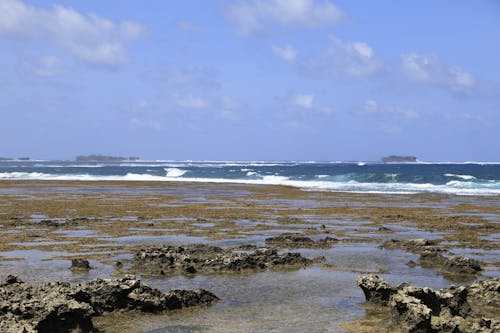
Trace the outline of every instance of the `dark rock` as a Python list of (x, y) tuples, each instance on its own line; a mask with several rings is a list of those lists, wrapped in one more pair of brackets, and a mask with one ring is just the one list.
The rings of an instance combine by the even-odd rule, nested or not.
[(85, 223), (90, 221), (90, 219), (86, 217), (74, 217), (76, 218), (72, 218), (66, 221), (66, 224), (73, 224)]
[(5, 280), (0, 286), (1, 287), (2, 287), (14, 284), (20, 284), (24, 283), (23, 281), (16, 276), (10, 275), (8, 275)]
[(470, 258), (459, 256), (445, 256), (446, 250), (437, 246), (437, 242), (435, 241), (420, 238), (418, 239), (399, 240), (393, 239), (389, 240), (383, 243), (380, 247), (387, 249), (400, 249), (420, 255), (419, 262), (423, 267), (436, 268), (449, 279), (455, 281), (464, 281), (471, 280), (478, 272), (482, 270), (481, 266), (481, 262)]
[(467, 287), (461, 286), (437, 290), (415, 287), (403, 284), (397, 287), (391, 287), (382, 279), (374, 275), (358, 277), (358, 282), (364, 293), (367, 301), (380, 305), (390, 307), (393, 317), (393, 322), (399, 326), (402, 332), (422, 333), (427, 332), (446, 332), (463, 333), (486, 332), (490, 333), (497, 332), (500, 327), (500, 320), (487, 318), (481, 313), (471, 308), (470, 299), (477, 298), (486, 298), (491, 305), (496, 306), (498, 302), (500, 278), (493, 278), (479, 282)]
[(71, 262), (71, 269), (75, 269), (88, 270), (91, 268), (88, 260), (84, 259), (76, 258), (78, 259), (72, 259)]
[(136, 310), (146, 312), (155, 312), (197, 305), (204, 303), (209, 303), (217, 299), (216, 296), (205, 290), (188, 291), (182, 290), (176, 290), (163, 294), (159, 290), (151, 288), (142, 284), (132, 276), (128, 276), (118, 280), (96, 279), (77, 288), (75, 294), (79, 299), (84, 300), (91, 305), (95, 312), (99, 314), (120, 310)]
[(301, 234), (289, 233), (285, 233), (278, 236), (272, 237), (265, 240), (266, 245), (281, 248), (297, 249), (300, 248), (330, 248), (335, 243), (339, 241), (334, 238), (330, 237), (326, 237), (322, 239), (318, 240), (314, 240)]
[(64, 332), (94, 332), (92, 317), (107, 312), (127, 310), (149, 312), (156, 312), (211, 303), (217, 300), (216, 296), (205, 290), (174, 290), (164, 293), (144, 285), (138, 280), (131, 276), (116, 280), (97, 279), (82, 285), (72, 286), (68, 283), (56, 282), (51, 282), (34, 285), (23, 283), (16, 277), (10, 276), (0, 287), (0, 332), (10, 333), (24, 332), (55, 333)]
[(415, 239), (409, 239), (405, 240), (391, 239), (383, 243), (380, 247), (387, 249), (399, 249), (404, 250), (408, 252), (419, 254), (425, 251), (440, 252), (444, 249), (439, 248), (436, 241), (420, 238)]
[(465, 257), (459, 256), (453, 256), (445, 259), (444, 264), (444, 268), (449, 271), (464, 274), (475, 274), (482, 270), (480, 261)]
[(431, 310), (421, 302), (418, 298), (410, 296), (399, 290), (395, 295), (392, 296), (388, 305), (392, 308), (394, 319), (399, 325), (402, 332), (423, 333), (432, 332), (431, 321)]
[(379, 305), (387, 305), (391, 296), (396, 292), (396, 289), (390, 287), (387, 282), (380, 278), (376, 275), (370, 275), (357, 278), (357, 285), (361, 288), (365, 296), (366, 300)]
[(408, 261), (406, 265), (410, 267), (412, 267), (412, 268), (417, 266), (417, 263), (415, 261), (411, 260), (409, 261)]
[(247, 251), (253, 251), (259, 248), (255, 245), (247, 244), (242, 244), (244, 245), (240, 245), (233, 248), (234, 250)]
[(142, 249), (135, 254), (133, 268), (143, 274), (157, 275), (161, 275), (181, 273), (187, 273), (191, 274), (195, 273), (236, 272), (247, 270), (262, 270), (277, 267), (303, 267), (311, 264), (312, 260), (303, 257), (298, 253), (289, 253), (279, 254), (275, 249), (267, 248), (258, 248), (251, 253), (245, 252), (234, 252), (231, 250), (209, 245), (197, 244), (198, 245), (178, 246), (170, 246)]
[(474, 282), (468, 289), (470, 298), (484, 305), (495, 307), (498, 309), (500, 308), (500, 278), (496, 277), (481, 281)]
[(65, 222), (59, 221), (48, 219), (44, 219), (39, 222), (39, 223), (51, 227), (58, 227), (65, 224), (63, 223)]
[(456, 256), (446, 257), (439, 253), (435, 251), (425, 251), (421, 253), (419, 259), (420, 263), (425, 267), (436, 267), (442, 270), (450, 273), (463, 274), (475, 274), (482, 270), (481, 266), (481, 262), (470, 258), (460, 256)]
[(69, 284), (58, 282), (54, 283), (45, 283), (38, 286), (34, 286), (23, 283), (14, 283), (8, 284), (4, 283), (0, 288), (0, 332), (38, 332), (42, 333), (57, 332), (69, 332), (75, 329), (79, 328), (81, 332), (93, 332), (93, 327), (91, 318), (94, 313), (93, 309), (89, 304), (76, 301), (68, 295), (70, 289)]

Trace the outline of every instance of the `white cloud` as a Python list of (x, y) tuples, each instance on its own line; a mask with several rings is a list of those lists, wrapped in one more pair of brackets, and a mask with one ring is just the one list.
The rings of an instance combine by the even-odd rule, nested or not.
[(297, 94), (293, 96), (292, 95), (291, 102), (292, 105), (307, 109), (311, 109), (314, 105), (314, 95), (310, 94)]
[(286, 45), (282, 47), (276, 45), (272, 46), (272, 50), (274, 53), (276, 55), (282, 59), (288, 62), (293, 62), (297, 57), (297, 53), (295, 49), (289, 44)]
[(420, 114), (415, 111), (410, 109), (397, 107), (388, 106), (381, 106), (374, 100), (367, 100), (364, 105), (363, 110), (363, 114), (374, 116), (380, 118), (388, 118), (404, 120), (415, 120), (420, 118)]
[(451, 67), (434, 55), (429, 55), (412, 53), (402, 55), (401, 60), (401, 68), (406, 77), (415, 82), (423, 84), (428, 84), (442, 87), (450, 90), (453, 92), (464, 92), (473, 88), (476, 84), (476, 80), (473, 75), (457, 67)]
[(331, 115), (333, 112), (332, 108), (320, 104), (314, 94), (306, 93), (296, 93), (288, 96), (285, 101), (289, 107), (288, 110), (293, 113), (297, 113), (304, 117), (308, 114), (316, 114)]
[(231, 22), (235, 25), (239, 33), (246, 35), (258, 32), (265, 30), (264, 26), (267, 24), (283, 26), (296, 26), (310, 28), (318, 28), (331, 26), (338, 23), (342, 17), (342, 13), (339, 8), (329, 1), (325, 0), (257, 0), (253, 1), (241, 0), (228, 5), (226, 13)]
[(129, 41), (136, 39), (142, 35), (146, 30), (143, 26), (137, 23), (128, 21), (117, 23), (93, 14), (82, 15), (70, 7), (56, 6), (49, 10), (35, 7), (18, 0), (0, 0), (0, 33), (15, 39), (21, 39), (25, 40), (36, 39), (45, 40), (48, 36), (51, 41), (90, 64), (113, 67), (123, 63), (127, 60), (126, 45)]
[(181, 96), (177, 95), (173, 95), (173, 99), (175, 104), (180, 107), (184, 108), (193, 109), (199, 109), (204, 108), (208, 106), (208, 101), (200, 97), (195, 97), (191, 95)]
[(355, 42), (351, 43), (345, 42), (332, 36), (330, 45), (325, 51), (318, 55), (300, 59), (297, 62), (301, 69), (309, 73), (339, 77), (361, 78), (373, 75), (381, 71), (384, 65), (382, 61), (375, 54), (372, 48), (366, 42)]
[(45, 77), (52, 77), (63, 74), (66, 72), (60, 61), (57, 57), (51, 56), (42, 57), (37, 63), (25, 62), (23, 66), (34, 74), (38, 76)]

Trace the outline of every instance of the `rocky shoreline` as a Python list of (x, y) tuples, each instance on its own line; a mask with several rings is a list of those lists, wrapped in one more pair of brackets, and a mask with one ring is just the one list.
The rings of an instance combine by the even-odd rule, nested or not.
[[(155, 313), (195, 306), (212, 304), (218, 300), (217, 296), (205, 289), (189, 290), (174, 290), (164, 293), (157, 289), (150, 288), (132, 275), (119, 279), (96, 279), (86, 283), (75, 285), (63, 282), (49, 282), (36, 285), (25, 283), (16, 276), (9, 276), (0, 286), (0, 331), (8, 333), (21, 332), (97, 332), (91, 319), (104, 314), (119, 311), (129, 311)], [(391, 314), (390, 329), (405, 333), (444, 332), (462, 333), (493, 333), (500, 330), (500, 322), (496, 316), (500, 307), (500, 278), (491, 278), (475, 282), (467, 286), (454, 286), (438, 290), (410, 286), (407, 282), (394, 287), (375, 274), (358, 277), (357, 283), (362, 290), (367, 301), (378, 306), (389, 308)], [(244, 245), (234, 248), (225, 248), (204, 244), (194, 245), (152, 247), (142, 249), (135, 253), (131, 270), (135, 273), (157, 276), (252, 272), (275, 268), (297, 269), (306, 267), (322, 260), (305, 258), (298, 252), (279, 253), (275, 248)], [(441, 255), (447, 251), (438, 246), (438, 242), (425, 239), (391, 240), (382, 243), (381, 248), (400, 249), (419, 254), (425, 258)], [(334, 242), (328, 238), (314, 241), (310, 238), (293, 234), (285, 234), (266, 239), (266, 244), (274, 244), (284, 248), (321, 248)], [(435, 260), (432, 265), (446, 269), (454, 269), (455, 273), (463, 275), (477, 274), (480, 270), (479, 262), (465, 257), (450, 257), (443, 261)], [(86, 259), (73, 259), (71, 270), (86, 270), (91, 269)]]
[(0, 286), (0, 331), (5, 333), (34, 332), (44, 333), (73, 332), (96, 332), (91, 318), (107, 313), (117, 311), (136, 311), (154, 313), (194, 306), (211, 304), (218, 300), (217, 296), (203, 289), (193, 290), (172, 290), (166, 293), (162, 293), (157, 289), (152, 289), (133, 276), (127, 276), (121, 279), (96, 279), (87, 283), (76, 285), (57, 281), (33, 285), (25, 283), (16, 276), (9, 276)]

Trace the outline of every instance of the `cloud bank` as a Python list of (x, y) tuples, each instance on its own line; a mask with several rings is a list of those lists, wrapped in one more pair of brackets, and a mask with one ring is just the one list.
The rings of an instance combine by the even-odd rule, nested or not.
[(299, 56), (294, 47), (288, 44), (282, 47), (274, 46), (272, 48), (274, 54), (285, 61), (295, 66), (300, 70), (308, 74), (315, 75), (336, 77), (359, 78), (365, 78), (377, 74), (383, 69), (384, 65), (383, 61), (376, 56), (372, 48), (365, 42), (345, 42), (340, 39), (335, 37), (330, 37), (330, 43), (326, 49), (320, 53), (308, 56)]
[(421, 84), (425, 84), (437, 86), (447, 89), (455, 93), (460, 93), (467, 92), (476, 86), (476, 80), (473, 75), (458, 67), (454, 67), (450, 66), (445, 63), (435, 55), (431, 55), (412, 53), (401, 55), (401, 68), (404, 75), (412, 81)]
[(270, 25), (286, 27), (294, 27), (319, 28), (328, 27), (339, 23), (343, 15), (339, 8), (329, 1), (303, 0), (262, 0), (250, 1), (243, 0), (236, 2), (231, 2), (226, 9), (226, 13), (229, 20), (235, 25), (236, 29), (240, 34), (245, 35), (261, 32), (265, 30), (266, 25)]
[(71, 8), (57, 5), (49, 10), (28, 5), (19, 0), (0, 0), (0, 34), (16, 40), (24, 41), (49, 39), (53, 43), (89, 64), (100, 66), (115, 67), (127, 61), (126, 47), (129, 42), (135, 40), (145, 33), (146, 27), (132, 21), (116, 22), (91, 14), (82, 14)]

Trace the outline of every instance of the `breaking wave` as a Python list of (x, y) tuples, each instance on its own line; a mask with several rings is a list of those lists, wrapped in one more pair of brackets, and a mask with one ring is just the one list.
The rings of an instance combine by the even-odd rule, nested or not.
[(187, 171), (175, 168), (166, 168), (164, 176), (160, 175), (129, 173), (122, 175), (61, 174), (52, 174), (36, 172), (6, 172), (0, 173), (0, 179), (21, 180), (70, 180), (93, 181), (105, 180), (110, 181), (164, 181), (214, 183), (231, 183), (291, 186), (307, 190), (371, 193), (440, 193), (464, 195), (500, 195), (500, 181), (479, 182), (453, 180), (443, 184), (419, 183), (387, 182), (363, 182), (350, 179), (346, 176), (335, 176), (317, 177), (312, 180), (304, 180), (278, 175), (268, 175), (255, 178), (235, 178), (183, 177)]
[(165, 168), (166, 173), (166, 177), (170, 177), (174, 178), (183, 176), (187, 171), (185, 170), (180, 169), (176, 168)]
[(459, 178), (465, 180), (473, 180), (477, 179), (477, 178), (471, 175), (463, 175), (447, 173), (448, 174), (445, 174), (446, 177), (450, 177)]

